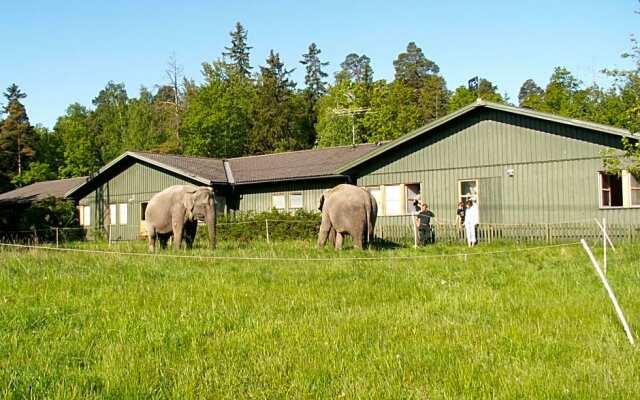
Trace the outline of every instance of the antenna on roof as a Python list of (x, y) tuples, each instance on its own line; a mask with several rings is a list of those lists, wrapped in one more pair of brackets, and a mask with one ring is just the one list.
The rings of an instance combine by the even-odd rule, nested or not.
[[(339, 116), (351, 116), (352, 138), (352, 146), (355, 147), (355, 115), (359, 114), (363, 114), (369, 112), (370, 108), (366, 107), (362, 107), (356, 108), (349, 107), (349, 108), (340, 107), (334, 109), (333, 113)], [(355, 95), (350, 90), (343, 95), (348, 98), (347, 99), (349, 103), (353, 103), (355, 100)]]

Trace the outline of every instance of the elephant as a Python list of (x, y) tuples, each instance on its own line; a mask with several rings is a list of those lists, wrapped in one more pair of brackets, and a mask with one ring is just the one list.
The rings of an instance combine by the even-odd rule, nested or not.
[(186, 247), (190, 249), (196, 236), (198, 221), (205, 221), (208, 227), (210, 248), (215, 250), (216, 242), (216, 221), (215, 198), (213, 190), (209, 187), (197, 187), (189, 185), (174, 185), (156, 194), (150, 199), (145, 212), (145, 226), (149, 240), (149, 250), (153, 252), (155, 248), (155, 240), (159, 240), (161, 248), (166, 248), (168, 239), (173, 236), (173, 245), (176, 250), (180, 249), (182, 240), (185, 239)]
[(328, 238), (334, 245), (336, 250), (341, 250), (344, 236), (349, 233), (353, 240), (354, 247), (361, 249), (367, 247), (373, 242), (375, 225), (377, 216), (377, 203), (374, 197), (364, 188), (348, 184), (341, 184), (331, 189), (324, 191), (320, 198), (319, 209), (322, 213), (322, 219), (318, 237), (318, 246), (323, 248)]

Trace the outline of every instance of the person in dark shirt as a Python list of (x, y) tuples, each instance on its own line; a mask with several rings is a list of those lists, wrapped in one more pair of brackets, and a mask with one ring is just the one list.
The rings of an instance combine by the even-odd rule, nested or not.
[(458, 225), (463, 226), (464, 224), (465, 216), (465, 212), (466, 210), (464, 201), (460, 201), (462, 202), (459, 202), (458, 207), (456, 213), (456, 220), (458, 224)]
[(416, 225), (418, 229), (419, 239), (419, 244), (424, 245), (428, 243), (433, 243), (433, 232), (430, 223), (431, 219), (435, 217), (435, 214), (429, 210), (429, 207), (427, 203), (421, 203), (421, 211), (417, 215), (416, 221)]

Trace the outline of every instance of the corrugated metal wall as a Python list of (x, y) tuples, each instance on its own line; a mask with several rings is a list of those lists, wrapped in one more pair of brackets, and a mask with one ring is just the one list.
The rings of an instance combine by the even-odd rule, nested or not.
[(290, 212), (295, 210), (290, 207), (290, 195), (296, 193), (301, 193), (303, 197), (303, 208), (308, 211), (317, 211), (321, 194), (326, 189), (331, 188), (340, 183), (345, 183), (341, 180), (329, 179), (324, 180), (319, 180), (303, 182), (288, 182), (246, 186), (238, 188), (238, 192), (241, 197), (239, 204), (239, 210), (244, 212), (248, 211), (261, 212), (273, 210), (273, 195), (281, 194), (285, 196), (285, 207), (284, 211)]
[[(422, 183), (423, 196), (436, 214), (445, 220), (454, 220), (458, 197), (460, 180), (475, 179), (479, 180), (480, 215), (482, 223), (550, 223), (582, 221), (605, 217), (613, 223), (640, 223), (640, 209), (599, 209), (598, 171), (602, 169), (601, 150), (609, 146), (620, 148), (620, 138), (580, 128), (493, 110), (477, 112), (414, 141), (371, 162), (366, 169), (359, 171), (358, 184), (364, 186), (406, 183)], [(513, 169), (513, 177), (506, 176), (507, 169)]]

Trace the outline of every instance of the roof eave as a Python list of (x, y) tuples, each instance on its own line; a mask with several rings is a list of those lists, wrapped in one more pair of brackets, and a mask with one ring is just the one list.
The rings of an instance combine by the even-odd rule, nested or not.
[(261, 180), (251, 181), (246, 181), (236, 182), (234, 186), (246, 186), (258, 184), (271, 183), (283, 182), (302, 181), (316, 180), (329, 179), (338, 179), (347, 178), (348, 176), (344, 174), (332, 174), (330, 175), (324, 175), (310, 176), (287, 178), (266, 179)]

